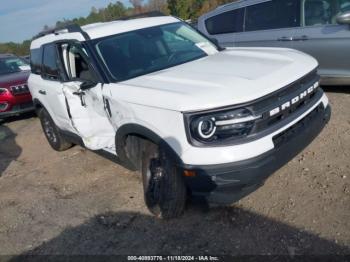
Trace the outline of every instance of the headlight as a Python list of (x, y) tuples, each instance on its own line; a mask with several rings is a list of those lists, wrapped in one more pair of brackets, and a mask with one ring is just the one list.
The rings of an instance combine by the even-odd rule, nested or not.
[(200, 138), (205, 139), (209, 139), (215, 134), (216, 130), (215, 119), (213, 118), (209, 119), (203, 119), (194, 125), (195, 126), (193, 127), (198, 129), (196, 130)]
[(215, 112), (199, 114), (189, 114), (185, 116), (190, 133), (190, 137), (192, 141), (194, 140), (202, 144), (212, 144), (234, 140), (246, 136), (250, 134), (254, 125), (255, 120), (259, 119), (263, 116), (254, 116), (250, 110), (244, 108), (242, 109), (237, 109)]

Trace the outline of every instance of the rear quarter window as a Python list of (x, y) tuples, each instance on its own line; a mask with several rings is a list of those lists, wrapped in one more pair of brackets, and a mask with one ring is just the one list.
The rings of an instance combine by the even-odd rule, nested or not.
[(49, 80), (55, 80), (53, 81), (59, 80), (60, 76), (60, 74), (58, 66), (58, 56), (55, 44), (48, 44), (44, 46), (43, 53), (43, 60), (42, 73), (42, 77)]
[(41, 74), (42, 58), (42, 49), (40, 48), (36, 49), (34, 49), (30, 50), (30, 58), (31, 72), (34, 74), (40, 75)]

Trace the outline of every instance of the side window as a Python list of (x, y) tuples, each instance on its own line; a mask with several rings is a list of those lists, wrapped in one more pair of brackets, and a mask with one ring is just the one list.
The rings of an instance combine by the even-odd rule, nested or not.
[(245, 31), (253, 31), (275, 29), (296, 27), (300, 26), (300, 0), (273, 0), (271, 1), (250, 6), (246, 7)]
[(304, 18), (306, 26), (314, 26), (332, 24), (336, 24), (336, 19), (337, 15), (343, 12), (350, 11), (350, 0), (304, 0)]
[(43, 61), (42, 74), (43, 78), (44, 78), (55, 81), (60, 79), (60, 76), (58, 66), (56, 46), (53, 44), (49, 44), (44, 46), (43, 53)]
[(239, 9), (227, 12), (212, 17), (206, 20), (205, 22), (208, 33), (212, 35), (219, 34), (231, 33), (242, 32), (243, 30), (244, 9)]
[(40, 75), (41, 74), (42, 58), (42, 49), (40, 48), (36, 49), (34, 49), (30, 50), (30, 58), (31, 72), (34, 74)]
[(77, 44), (64, 44), (60, 46), (61, 56), (66, 73), (68, 79), (72, 81), (76, 80), (85, 81), (96, 81), (95, 75), (90, 68), (87, 55), (84, 49), (81, 45)]

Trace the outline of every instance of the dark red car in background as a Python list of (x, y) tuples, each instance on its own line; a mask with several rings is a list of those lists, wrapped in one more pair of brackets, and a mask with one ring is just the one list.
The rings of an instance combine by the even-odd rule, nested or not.
[(24, 60), (16, 56), (9, 54), (0, 54), (0, 119), (7, 117), (16, 115), (34, 110), (32, 99), (30, 92), (27, 85), (27, 81), (30, 73), (30, 67), (28, 63)]

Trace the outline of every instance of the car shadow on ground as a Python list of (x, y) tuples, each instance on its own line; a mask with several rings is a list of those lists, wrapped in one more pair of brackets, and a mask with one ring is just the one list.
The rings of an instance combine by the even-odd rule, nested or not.
[(11, 163), (17, 159), (20, 155), (22, 151), (21, 147), (17, 145), (15, 139), (16, 135), (10, 128), (5, 125), (13, 122), (27, 119), (32, 118), (36, 116), (34, 112), (30, 112), (17, 116), (10, 117), (5, 119), (0, 119), (0, 178), (3, 173)]
[[(322, 238), (316, 235), (237, 207), (223, 208), (216, 208), (207, 212), (195, 206), (190, 208), (182, 218), (167, 221), (163, 221), (151, 216), (131, 212), (109, 213), (99, 215), (76, 227), (66, 228), (58, 236), (19, 256), (13, 257), (11, 261), (18, 261), (24, 258), (28, 261), (32, 258), (42, 261), (48, 261), (46, 256), (36, 256), (40, 255), (166, 255), (182, 255), (186, 254), (197, 255), (259, 255), (263, 254), (284, 255), (290, 256), (307, 254), (322, 255), (350, 254), (350, 248)], [(342, 261), (339, 256), (337, 261)]]
[(8, 124), (14, 122), (22, 120), (30, 119), (31, 118), (36, 117), (36, 113), (34, 112), (29, 112), (16, 116), (12, 116), (4, 119), (0, 119), (0, 126), (6, 123)]
[(1, 177), (3, 173), (11, 163), (11, 162), (16, 160), (20, 155), (22, 151), (21, 147), (17, 145), (15, 140), (16, 134), (13, 133), (9, 128), (5, 126), (0, 123), (0, 177)]

